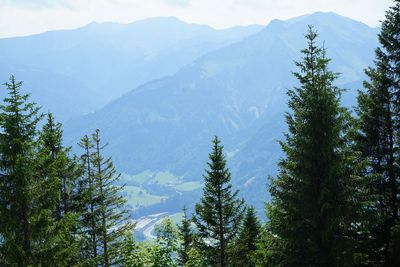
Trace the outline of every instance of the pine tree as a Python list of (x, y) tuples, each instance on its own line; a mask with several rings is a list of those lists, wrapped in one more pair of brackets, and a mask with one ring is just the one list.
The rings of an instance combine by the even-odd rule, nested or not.
[(360, 132), (358, 144), (363, 156), (369, 163), (369, 174), (376, 178), (370, 184), (370, 194), (377, 195), (376, 204), (370, 208), (376, 213), (376, 217), (371, 221), (371, 231), (372, 239), (367, 249), (372, 263), (380, 265), (391, 266), (390, 246), (393, 227), (399, 222), (399, 213), (400, 203), (399, 199), (400, 177), (399, 159), (400, 137), (400, 41), (398, 37), (400, 33), (400, 0), (395, 0), (395, 5), (386, 13), (386, 17), (382, 24), (381, 32), (379, 36), (381, 47), (376, 49), (375, 66), (366, 70), (369, 81), (364, 82), (365, 91), (359, 94), (357, 112), (359, 116)]
[(63, 147), (63, 132), (61, 123), (57, 123), (52, 113), (47, 113), (47, 122), (40, 133), (40, 143), (39, 153), (45, 154), (47, 166), (41, 166), (42, 170), (54, 171), (54, 175), (58, 180), (58, 190), (53, 190), (59, 193), (59, 200), (56, 205), (56, 217), (61, 218), (69, 212), (78, 213), (75, 202), (77, 197), (77, 182), (78, 178), (81, 174), (81, 167), (74, 156), (70, 157), (71, 147)]
[(181, 266), (185, 266), (187, 261), (188, 261), (188, 253), (191, 247), (192, 247), (193, 239), (193, 233), (191, 227), (191, 222), (187, 217), (187, 211), (186, 207), (184, 207), (183, 212), (183, 217), (181, 223), (178, 227), (181, 241), (181, 244), (178, 250), (178, 259), (179, 263)]
[(9, 82), (5, 84), (8, 90), (8, 97), (4, 100), (5, 104), (1, 107), (0, 126), (2, 130), (0, 137), (0, 166), (2, 178), (0, 182), (0, 211), (1, 261), (1, 265), (38, 266), (53, 266), (58, 265), (67, 266), (76, 263), (75, 259), (78, 251), (78, 244), (76, 239), (77, 213), (68, 208), (66, 204), (71, 202), (69, 196), (73, 189), (73, 180), (80, 175), (77, 162), (68, 156), (69, 149), (62, 147), (62, 134), (61, 125), (55, 123), (52, 115), (48, 114), (48, 121), (44, 125), (42, 131), (37, 132), (37, 125), (43, 116), (38, 114), (39, 108), (33, 103), (29, 102), (29, 95), (21, 95), (20, 90), (22, 82), (17, 82), (12, 75)]
[(125, 207), (126, 201), (121, 194), (123, 187), (116, 185), (121, 175), (117, 175), (111, 158), (104, 158), (102, 152), (106, 145), (101, 145), (100, 131), (96, 130), (91, 139), (86, 136), (81, 140), (80, 145), (85, 151), (82, 157), (82, 160), (85, 170), (80, 186), (83, 197), (83, 201), (86, 205), (85, 210), (82, 215), (83, 234), (84, 244), (82, 251), (82, 256), (88, 258), (88, 264), (93, 265), (109, 266), (117, 264), (121, 261), (121, 256), (118, 252), (122, 248), (126, 234), (133, 230), (133, 225), (129, 220), (129, 216)]
[(123, 187), (115, 184), (120, 178), (119, 173), (117, 176), (111, 157), (107, 158), (103, 158), (102, 151), (107, 145), (101, 145), (100, 131), (96, 130), (92, 137), (94, 145), (94, 154), (93, 158), (94, 176), (96, 183), (98, 194), (98, 205), (101, 220), (100, 223), (100, 233), (99, 237), (102, 256), (102, 266), (108, 266), (115, 265), (121, 259), (118, 252), (123, 242), (123, 238), (126, 234), (128, 232), (132, 231), (133, 226), (129, 220), (129, 216), (128, 212), (125, 208), (126, 200), (121, 194)]
[(41, 251), (44, 252), (39, 261), (44, 265), (68, 265), (73, 263), (76, 259), (79, 244), (76, 239), (76, 235), (78, 224), (77, 218), (79, 210), (76, 210), (74, 200), (76, 193), (76, 181), (80, 174), (80, 169), (78, 164), (75, 159), (69, 156), (70, 148), (64, 148), (62, 144), (62, 131), (60, 123), (56, 123), (53, 116), (50, 112), (47, 116), (47, 122), (40, 133), (38, 151), (39, 159), (37, 160), (38, 168), (38, 175), (44, 180), (42, 184), (42, 199), (39, 199), (39, 203), (43, 203), (46, 205), (38, 207), (41, 210), (50, 209), (48, 214), (52, 227), (42, 235), (42, 242), (38, 242), (42, 245)]
[(308, 47), (302, 51), (303, 60), (295, 64), (301, 70), (293, 74), (299, 80), (300, 86), (288, 91), (289, 99), (289, 106), (293, 112), (286, 114), (286, 119), (289, 131), (286, 135), (286, 141), (281, 143), (285, 156), (279, 163), (280, 173), (270, 186), (272, 200), (268, 207), (267, 214), (270, 220), (269, 225), (270, 237), (275, 238), (271, 243), (276, 245), (271, 248), (273, 257), (283, 259), (277, 266), (344, 266), (353, 264), (353, 247), (352, 238), (348, 235), (349, 229), (353, 224), (352, 214), (356, 213), (354, 179), (360, 168), (354, 165), (356, 156), (348, 146), (349, 113), (340, 106), (340, 97), (342, 90), (332, 84), (339, 76), (328, 69), (329, 59), (326, 58), (326, 50), (316, 46), (317, 33), (311, 27), (306, 35)]
[(98, 223), (99, 219), (99, 215), (96, 202), (97, 198), (97, 190), (93, 170), (92, 157), (93, 159), (93, 148), (94, 146), (92, 141), (86, 134), (80, 141), (79, 145), (84, 151), (81, 157), (81, 163), (83, 172), (79, 180), (79, 193), (80, 197), (78, 202), (79, 204), (79, 210), (81, 210), (80, 219), (80, 234), (81, 240), (80, 251), (81, 257), (86, 263), (86, 265), (97, 265), (98, 259), (98, 255), (97, 250), (99, 239), (98, 235), (99, 229)]
[(203, 191), (203, 195), (195, 207), (195, 214), (193, 219), (202, 242), (202, 249), (212, 266), (217, 266), (224, 267), (228, 265), (229, 256), (228, 249), (237, 233), (245, 209), (243, 200), (237, 199), (238, 191), (233, 191), (230, 181), (231, 177), (229, 170), (226, 166), (226, 161), (223, 153), (223, 149), (217, 136), (213, 140), (213, 150), (209, 157), (210, 161), (204, 177), (205, 183)]
[(240, 230), (233, 246), (233, 251), (234, 253), (232, 266), (245, 267), (251, 267), (255, 266), (254, 262), (252, 259), (257, 248), (256, 242), (257, 242), (260, 234), (261, 228), (260, 222), (257, 216), (253, 207), (248, 207), (245, 214)]
[(36, 126), (40, 119), (39, 108), (33, 103), (29, 102), (29, 95), (22, 95), (19, 90), (23, 82), (17, 82), (13, 76), (11, 76), (9, 82), (5, 83), (8, 95), (4, 100), (4, 104), (0, 106), (0, 127), (2, 130), (0, 134), (0, 171), (1, 175), (0, 186), (0, 247), (3, 257), (1, 265), (11, 265), (26, 266), (34, 264), (35, 260), (35, 248), (33, 244), (35, 240), (37, 232), (41, 232), (42, 228), (38, 221), (40, 212), (37, 208), (37, 195), (40, 195), (41, 182), (36, 175), (35, 149), (37, 145), (37, 137)]

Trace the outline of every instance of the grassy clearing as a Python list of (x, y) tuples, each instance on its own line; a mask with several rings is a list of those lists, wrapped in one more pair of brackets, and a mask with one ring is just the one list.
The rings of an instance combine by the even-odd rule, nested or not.
[(132, 206), (134, 210), (139, 209), (137, 208), (145, 207), (160, 203), (163, 199), (167, 199), (167, 197), (163, 196), (152, 195), (144, 189), (139, 187), (133, 186), (125, 186), (124, 191), (125, 191), (128, 204)]
[(190, 181), (192, 182), (187, 182), (180, 184), (179, 184), (175, 186), (176, 190), (181, 191), (193, 191), (202, 187), (202, 184), (198, 181)]

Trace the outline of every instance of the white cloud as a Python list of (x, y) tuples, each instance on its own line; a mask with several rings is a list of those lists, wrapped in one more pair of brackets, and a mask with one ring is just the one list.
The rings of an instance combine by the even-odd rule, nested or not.
[(207, 24), (217, 28), (224, 28), (236, 25), (256, 24), (266, 24), (274, 18), (285, 19), (317, 11), (332, 11), (366, 23), (372, 26), (379, 26), (379, 20), (384, 19), (384, 11), (392, 4), (392, 0), (0, 0), (0, 37), (16, 36), (37, 33), (49, 30), (78, 27), (93, 21), (103, 22), (110, 21), (125, 23), (149, 17), (162, 16), (175, 16), (185, 21), (193, 23)]

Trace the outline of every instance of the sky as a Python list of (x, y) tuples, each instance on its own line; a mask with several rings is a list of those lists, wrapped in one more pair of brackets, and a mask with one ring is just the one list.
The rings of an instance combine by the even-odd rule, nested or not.
[(94, 21), (99, 22), (110, 22), (128, 23), (145, 18), (163, 16), (174, 16), (186, 22), (201, 24), (206, 24), (219, 29), (239, 25), (260, 24), (265, 25), (274, 19), (286, 19), (319, 11), (331, 11), (365, 23), (374, 27), (379, 26), (379, 22), (384, 18), (385, 10), (393, 4), (392, 0), (0, 0), (0, 38), (34, 34), (52, 30), (77, 28)]

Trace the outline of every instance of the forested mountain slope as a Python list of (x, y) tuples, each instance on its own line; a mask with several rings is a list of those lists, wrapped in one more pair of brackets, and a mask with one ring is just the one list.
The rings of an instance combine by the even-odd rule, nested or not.
[[(66, 124), (67, 143), (74, 144), (82, 134), (101, 128), (105, 139), (110, 141), (109, 150), (119, 170), (131, 174), (141, 173), (145, 171), (153, 172), (168, 171), (183, 181), (201, 181), (211, 139), (217, 134), (223, 142), (228, 153), (229, 165), (233, 171), (233, 182), (239, 186), (247, 199), (260, 208), (267, 197), (266, 190), (267, 176), (275, 173), (277, 159), (280, 154), (277, 140), (281, 138), (284, 127), (284, 113), (286, 109), (286, 89), (294, 85), (292, 74), (294, 60), (298, 60), (300, 56), (299, 52), (305, 45), (303, 35), (309, 25), (313, 25), (320, 35), (320, 40), (325, 40), (329, 58), (333, 58), (332, 67), (333, 71), (342, 73), (338, 86), (350, 89), (344, 94), (343, 101), (348, 106), (352, 106), (355, 102), (356, 89), (361, 87), (361, 83), (364, 78), (363, 70), (372, 62), (374, 48), (377, 46), (377, 29), (371, 28), (359, 22), (331, 13), (320, 12), (285, 21), (275, 20), (259, 32), (243, 40), (207, 54), (173, 75), (147, 83), (138, 87), (94, 113), (71, 121)], [(174, 209), (173, 201), (178, 197), (189, 203), (197, 195), (190, 191), (177, 194), (173, 191), (163, 192), (164, 197), (158, 211)], [(131, 76), (137, 75), (136, 71), (132, 71)]]

